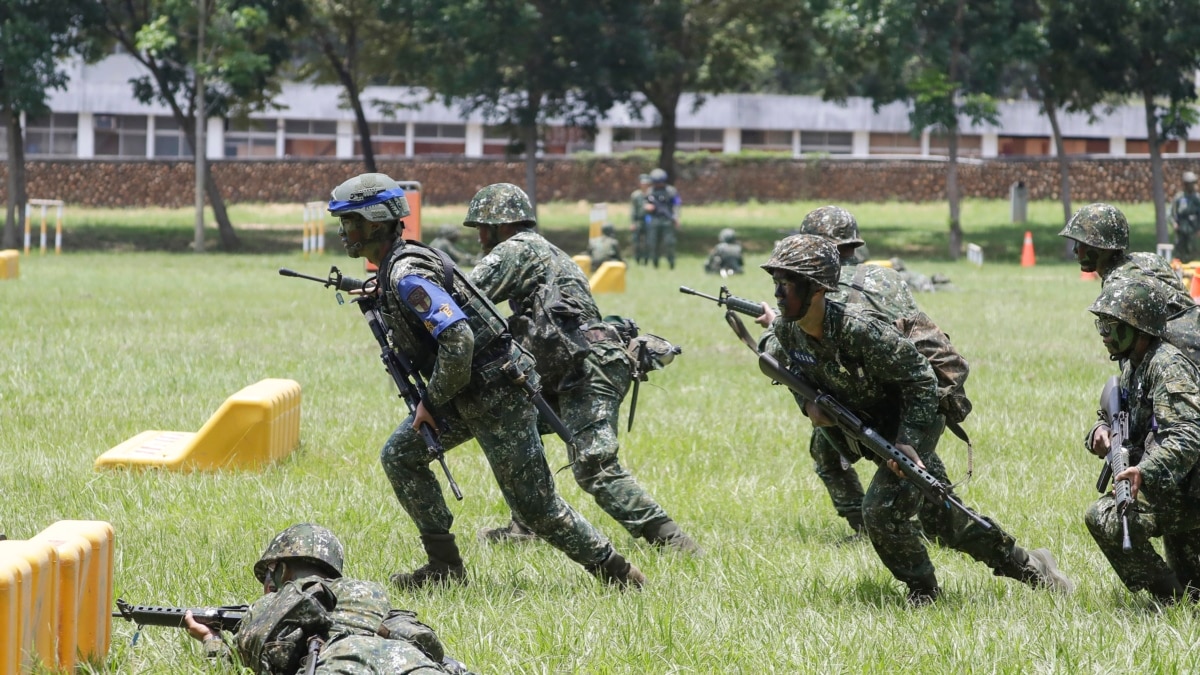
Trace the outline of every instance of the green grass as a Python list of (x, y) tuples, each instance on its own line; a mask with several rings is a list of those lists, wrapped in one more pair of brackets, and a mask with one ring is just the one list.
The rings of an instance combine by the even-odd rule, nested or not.
[[(154, 208), (130, 209), (99, 209), (68, 205), (65, 217), (64, 248), (68, 250), (149, 251), (188, 252), (194, 239), (194, 210)], [(824, 204), (817, 202), (771, 203), (750, 202), (742, 204), (724, 203), (684, 207), (682, 228), (679, 237), (679, 252), (703, 255), (715, 244), (720, 228), (734, 227), (749, 253), (769, 253), (775, 241), (800, 224), (806, 212)], [(961, 218), (965, 241), (980, 244), (988, 261), (1019, 261), (1025, 230), (1032, 232), (1037, 253), (1047, 260), (1061, 260), (1066, 248), (1057, 234), (1063, 226), (1061, 204), (1050, 200), (1029, 203), (1027, 224), (1012, 224), (1007, 200), (964, 200)], [(947, 260), (948, 209), (944, 203), (903, 204), (895, 203), (845, 204), (854, 213), (873, 256)], [(229, 206), (230, 217), (243, 243), (243, 252), (253, 254), (299, 252), (302, 204), (238, 204)], [(540, 225), (546, 236), (572, 254), (586, 249), (590, 203), (548, 203), (539, 206)], [(1154, 250), (1154, 209), (1149, 203), (1118, 204), (1130, 220), (1132, 249)], [(425, 206), (421, 215), (425, 241), (431, 239), (442, 224), (460, 225), (467, 209), (463, 206)], [(608, 204), (608, 219), (617, 225), (623, 243), (628, 249), (628, 203)], [(336, 220), (327, 219), (327, 245), (338, 251)], [(214, 251), (218, 244), (217, 233), (209, 211), (206, 247)], [(478, 250), (471, 231), (463, 231), (463, 248)], [(35, 243), (40, 220), (36, 214), (33, 222)]]
[[(676, 292), (680, 284), (715, 293), (721, 281), (701, 273), (701, 258), (685, 256), (676, 272), (631, 268), (626, 294), (598, 296), (602, 312), (624, 314), (684, 346), (683, 355), (642, 389), (636, 426), (623, 437), (622, 460), (708, 553), (700, 560), (664, 554), (633, 541), (562, 473), (559, 489), (650, 578), (643, 592), (619, 592), (601, 585), (548, 545), (485, 547), (473, 538), (478, 528), (503, 522), (508, 514), (481, 453), (472, 441), (447, 457), (467, 499), (451, 504), (472, 583), (464, 588), (391, 595), (438, 631), (451, 653), (481, 673), (869, 672), (964, 673), (1194, 672), (1200, 668), (1200, 630), (1189, 607), (1155, 613), (1146, 597), (1125, 591), (1081, 523), (1100, 463), (1081, 448), (1081, 435), (1092, 423), (1102, 382), (1117, 369), (1107, 358), (1085, 310), (1099, 287), (1045, 253), (1037, 266), (914, 261), (918, 272), (948, 274), (959, 291), (918, 297), (973, 365), (968, 389), (976, 408), (965, 424), (975, 441), (975, 478), (960, 495), (1030, 547), (1048, 546), (1079, 588), (1072, 598), (1055, 597), (1001, 578), (957, 551), (930, 549), (947, 596), (937, 606), (913, 611), (869, 546), (836, 546), (848, 530), (834, 513), (806, 454), (809, 427), (786, 393), (768, 385), (748, 351), (726, 329), (716, 306)], [(305, 261), (298, 252), (248, 255), (77, 252), (22, 259), (20, 278), (0, 283), (0, 473), (0, 531), (24, 539), (59, 519), (99, 519), (114, 523), (117, 538), (116, 595), (138, 604), (209, 605), (247, 602), (261, 592), (249, 569), (273, 534), (298, 521), (316, 521), (334, 529), (347, 547), (347, 575), (376, 580), (423, 562), (415, 531), (395, 501), (378, 463), (378, 449), (404, 414), (360, 315), (318, 285), (277, 276), (280, 265), (322, 276), (332, 262), (352, 274), (362, 268), (340, 255)], [(205, 474), (94, 472), (96, 456), (145, 429), (196, 431), (230, 393), (267, 376), (296, 379), (304, 389), (300, 451), (266, 471)], [(148, 627), (131, 649), (132, 626), (118, 621), (105, 673), (171, 673), (209, 670), (196, 644), (178, 630)], [(938, 237), (945, 221), (940, 207), (856, 206), (872, 245), (882, 253)], [(782, 206), (690, 209), (691, 222), (729, 222), (770, 239), (795, 216)], [(968, 241), (1000, 228), (993, 242), (1018, 249), (1025, 226), (1003, 225), (998, 205), (968, 204)], [(738, 296), (770, 299), (762, 249), (749, 253), (749, 274), (726, 281)], [(966, 474), (966, 447), (947, 434), (939, 450), (955, 479)], [(551, 233), (587, 208), (546, 208)], [(546, 455), (554, 468), (565, 463), (562, 443), (548, 438)], [(1039, 231), (1050, 232), (1053, 208), (1038, 209)]]

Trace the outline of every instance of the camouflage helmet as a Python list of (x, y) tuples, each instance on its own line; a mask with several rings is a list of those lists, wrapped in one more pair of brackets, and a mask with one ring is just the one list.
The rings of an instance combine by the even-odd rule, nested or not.
[(318, 566), (324, 570), (333, 578), (341, 577), (344, 558), (343, 546), (334, 534), (328, 529), (318, 525), (305, 523), (292, 526), (277, 535), (269, 544), (259, 560), (255, 563), (253, 570), (255, 577), (261, 582), (265, 582), (269, 566), (276, 561), (299, 560)]
[(724, 228), (719, 232), (718, 239), (720, 243), (733, 243), (736, 239), (736, 234), (734, 229), (730, 228)]
[(1191, 183), (1193, 184), (1197, 182), (1197, 176), (1193, 171), (1187, 171), (1182, 174), (1182, 182), (1187, 183)]
[(650, 182), (659, 183), (663, 183), (667, 182), (668, 178), (667, 172), (660, 168), (654, 168), (649, 174)]
[(646, 173), (639, 174), (639, 184), (651, 184), (651, 179), (650, 175)]
[(1113, 250), (1123, 250), (1128, 248), (1129, 228), (1128, 221), (1122, 212), (1114, 206), (1103, 203), (1093, 203), (1082, 208), (1073, 215), (1059, 235), (1098, 249)]
[(485, 187), (478, 191), (469, 204), (468, 213), (463, 225), (469, 227), (484, 225), (494, 226), (511, 223), (525, 223), (536, 226), (536, 217), (528, 195), (519, 187), (510, 183), (497, 183)]
[(444, 224), (438, 229), (439, 236), (452, 241), (457, 239), (459, 235), (458, 229), (449, 224)]
[(328, 210), (336, 218), (356, 212), (370, 222), (381, 222), (401, 219), (409, 216), (411, 212), (403, 190), (395, 180), (382, 173), (364, 173), (348, 180), (337, 186), (332, 192)]
[(836, 247), (830, 240), (822, 236), (806, 234), (797, 234), (788, 237), (777, 243), (769, 260), (761, 267), (771, 273), (782, 271), (806, 277), (827, 290), (835, 290), (840, 276), (840, 257)]
[(1167, 298), (1162, 290), (1144, 279), (1130, 278), (1118, 278), (1109, 283), (1105, 284), (1098, 298), (1088, 309), (1091, 313), (1116, 319), (1144, 333), (1160, 338), (1165, 331), (1166, 322), (1169, 309)]
[(850, 245), (856, 247), (861, 246), (865, 243), (859, 236), (857, 223), (855, 217), (848, 211), (840, 207), (831, 205), (821, 207), (808, 213), (803, 220), (800, 227), (800, 233), (818, 235), (831, 240), (836, 246)]
[(605, 222), (601, 227), (601, 233), (605, 235), (611, 236), (615, 236), (615, 226), (610, 222)]

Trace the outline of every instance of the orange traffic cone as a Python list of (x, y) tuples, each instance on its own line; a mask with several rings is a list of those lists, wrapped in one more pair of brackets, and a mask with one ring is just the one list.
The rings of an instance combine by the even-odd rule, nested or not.
[(1190, 289), (1190, 294), (1195, 302), (1200, 303), (1200, 285), (1200, 272), (1193, 271)]
[(1087, 272), (1081, 271), (1080, 279), (1084, 281), (1093, 281), (1099, 278), (1097, 272)]
[(1021, 267), (1031, 267), (1035, 265), (1035, 255), (1031, 231), (1026, 231), (1024, 239), (1024, 243), (1021, 256)]

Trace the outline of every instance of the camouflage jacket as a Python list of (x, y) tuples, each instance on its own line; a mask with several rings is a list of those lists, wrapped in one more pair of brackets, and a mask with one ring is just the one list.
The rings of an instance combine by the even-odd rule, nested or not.
[(621, 261), (620, 248), (619, 241), (614, 237), (603, 235), (589, 239), (588, 254), (592, 260), (593, 267), (597, 267), (603, 263), (609, 261)]
[(1185, 233), (1191, 234), (1200, 231), (1200, 194), (1193, 192), (1178, 192), (1172, 201), (1169, 210), (1170, 219)]
[(738, 243), (720, 242), (711, 250), (709, 258), (710, 262), (710, 267), (715, 268), (711, 271), (718, 271), (722, 269), (729, 269), (741, 271), (744, 266), (742, 245)]
[(479, 368), (508, 354), (507, 326), (496, 307), (470, 288), (468, 280), (457, 271), (453, 276), (451, 293), (444, 287), (444, 267), (441, 258), (431, 249), (399, 240), (380, 268), (380, 274), (388, 273), (381, 305), (385, 320), (391, 330), (392, 346), (405, 354), (428, 379), (427, 388), (430, 403), (436, 407), (448, 403), (465, 388)]
[(640, 189), (632, 192), (630, 197), (631, 201), (631, 224), (635, 230), (644, 225), (645, 213), (644, 207), (645, 203), (645, 193)]
[(842, 262), (837, 290), (826, 292), (826, 299), (842, 303), (862, 306), (880, 315), (890, 322), (894, 322), (900, 318), (914, 316), (919, 310), (909, 288), (899, 273), (892, 269), (876, 265), (861, 264), (853, 258)]
[(763, 340), (763, 349), (791, 371), (805, 377), (862, 417), (892, 442), (909, 443), (939, 419), (937, 380), (929, 361), (890, 323), (855, 306), (826, 301), (822, 340), (818, 341), (803, 332), (797, 322), (777, 317)]
[[(1200, 369), (1174, 346), (1157, 340), (1137, 365), (1127, 360), (1122, 362), (1120, 379), (1121, 397), (1130, 414), (1130, 439), (1134, 447), (1143, 449), (1143, 455), (1137, 463), (1143, 476), (1143, 485), (1151, 499), (1166, 484), (1186, 491), (1185, 481), (1195, 477), (1196, 489), (1200, 490), (1200, 477), (1190, 476), (1200, 460)], [(1192, 496), (1200, 500), (1200, 492), (1194, 491)]]
[(1173, 315), (1195, 306), (1190, 294), (1172, 268), (1159, 256), (1155, 254), (1136, 252), (1116, 255), (1103, 269), (1098, 269), (1103, 286), (1115, 280), (1132, 278), (1151, 282), (1165, 293), (1169, 299), (1169, 315)]
[(670, 185), (659, 188), (652, 188), (645, 196), (644, 203), (651, 203), (655, 204), (655, 211), (645, 212), (651, 224), (662, 226), (672, 225), (680, 218), (681, 200), (675, 187)]
[(584, 323), (598, 322), (601, 316), (591, 295), (589, 281), (580, 268), (567, 254), (535, 231), (523, 230), (495, 246), (471, 272), (470, 279), (493, 303), (508, 301), (515, 312), (540, 287), (553, 278), (556, 284), (584, 307)]

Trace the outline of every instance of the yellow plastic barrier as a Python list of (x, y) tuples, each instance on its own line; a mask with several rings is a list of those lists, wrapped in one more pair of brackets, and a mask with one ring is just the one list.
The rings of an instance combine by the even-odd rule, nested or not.
[(893, 268), (893, 264), (891, 259), (877, 259), (873, 260), (867, 260), (864, 264), (872, 265), (889, 268)]
[(590, 256), (581, 254), (579, 255), (572, 256), (572, 260), (581, 268), (585, 276), (590, 276), (592, 272), (592, 262)]
[(22, 651), (28, 642), (25, 622), (31, 601), (29, 585), (26, 580), (31, 576), (29, 563), (23, 559), (6, 559), (0, 560), (0, 675), (17, 675), (22, 672)]
[(301, 391), (299, 383), (289, 379), (265, 379), (243, 389), (231, 396), (198, 432), (146, 431), (103, 453), (94, 463), (94, 468), (161, 468), (175, 470), (213, 470), (229, 468), (257, 468), (288, 455), (299, 446)]
[(15, 279), (19, 277), (19, 263), (20, 251), (13, 249), (7, 250), (0, 250), (0, 279)]
[[(33, 672), (38, 663), (51, 669), (57, 668), (56, 635), (58, 610), (57, 593), (58, 556), (54, 548), (48, 542), (32, 541), (0, 541), (0, 567), (15, 571), (15, 576), (22, 587), (19, 593), (19, 607), (15, 617), (7, 617), (0, 609), (0, 634), (16, 636), (21, 671), (7, 671), (9, 661), (0, 656), (0, 673), (17, 672)], [(0, 580), (6, 576), (0, 573)], [(5, 625), (7, 619), (13, 622)]]
[(111, 524), (103, 521), (80, 521), (66, 520), (57, 522), (36, 535), (31, 541), (47, 543), (55, 549), (58, 559), (56, 635), (57, 639), (58, 669), (72, 670), (80, 658), (99, 663), (108, 654), (111, 638), (111, 609), (113, 605), (113, 578), (114, 532)]
[(602, 264), (591, 277), (589, 282), (593, 293), (624, 293), (626, 289), (625, 279), (627, 266), (624, 262), (614, 261), (607, 261)]

